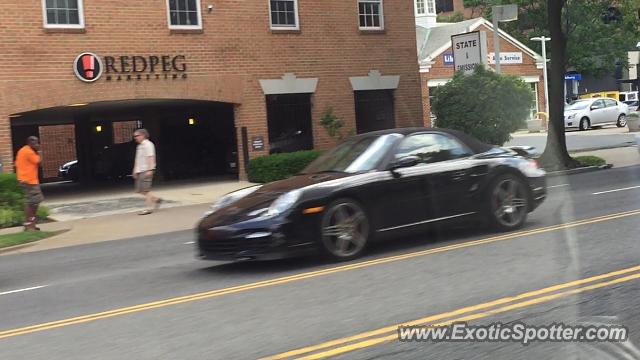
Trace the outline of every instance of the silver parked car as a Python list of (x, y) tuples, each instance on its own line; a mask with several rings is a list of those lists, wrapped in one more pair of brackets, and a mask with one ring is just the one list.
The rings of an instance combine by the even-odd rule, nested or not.
[(564, 118), (565, 124), (565, 128), (577, 128), (584, 130), (594, 127), (600, 127), (606, 125), (616, 125), (621, 128), (627, 125), (626, 116), (629, 112), (629, 108), (626, 104), (611, 98), (592, 98), (590, 99), (581, 99), (573, 102), (569, 105), (565, 107)]

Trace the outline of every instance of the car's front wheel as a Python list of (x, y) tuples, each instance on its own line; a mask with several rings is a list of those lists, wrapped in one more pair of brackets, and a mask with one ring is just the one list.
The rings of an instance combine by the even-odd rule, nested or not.
[(585, 117), (581, 119), (579, 125), (579, 130), (583, 131), (588, 129), (590, 126), (590, 120), (587, 118)]
[(493, 181), (489, 191), (489, 212), (488, 217), (491, 224), (497, 229), (503, 231), (510, 231), (521, 227), (526, 220), (529, 210), (529, 193), (527, 189), (527, 185), (518, 177), (512, 174), (505, 174), (498, 177)]
[(354, 200), (348, 199), (340, 199), (333, 202), (327, 207), (322, 219), (321, 228), (322, 248), (327, 255), (336, 260), (349, 260), (357, 257), (362, 254), (366, 247), (370, 236), (370, 225), (366, 212), (362, 206)]
[(616, 122), (617, 127), (621, 128), (626, 126), (627, 124), (627, 122), (625, 114), (620, 114), (618, 118), (617, 123)]

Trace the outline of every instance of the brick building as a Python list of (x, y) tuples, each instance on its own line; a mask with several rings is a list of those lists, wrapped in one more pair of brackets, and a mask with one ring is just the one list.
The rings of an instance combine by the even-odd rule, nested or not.
[[(436, 22), (436, 14), (427, 7), (425, 12), (420, 13), (416, 4), (416, 21), (418, 53), (422, 86), (423, 110), (426, 120), (431, 118), (430, 100), (439, 86), (444, 84), (453, 78), (454, 72), (453, 52), (451, 46), (451, 36), (468, 32), (477, 31), (486, 33), (487, 62), (491, 69), (495, 67), (494, 55), (493, 28), (492, 24), (484, 18), (477, 18), (455, 23), (445, 24)], [(501, 72), (505, 74), (514, 75), (519, 77), (530, 85), (535, 95), (535, 105), (531, 110), (532, 118), (536, 112), (543, 112), (545, 108), (543, 67), (541, 56), (502, 30), (499, 30), (501, 61)], [(435, 0), (424, 0), (428, 3)], [(417, 5), (420, 0), (415, 0)]]
[(0, 28), (0, 157), (9, 172), (15, 152), (28, 135), (39, 134), (43, 141), (45, 177), (53, 177), (56, 168), (68, 160), (79, 160), (81, 176), (87, 179), (128, 169), (131, 151), (130, 132), (137, 127), (148, 127), (158, 148), (159, 172), (165, 178), (205, 176), (224, 172), (237, 161), (242, 176), (246, 159), (276, 151), (330, 147), (334, 142), (318, 122), (328, 108), (346, 123), (346, 131), (362, 132), (386, 127), (423, 125), (413, 3), (401, 0), (256, 0), (246, 1), (200, 0), (4, 0)]

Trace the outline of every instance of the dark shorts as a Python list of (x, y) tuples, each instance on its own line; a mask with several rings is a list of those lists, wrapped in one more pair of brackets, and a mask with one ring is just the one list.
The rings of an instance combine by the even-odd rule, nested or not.
[(31, 184), (21, 183), (24, 193), (25, 197), (24, 202), (28, 205), (39, 205), (44, 199), (43, 195), (40, 188), (40, 184), (34, 184), (36, 185)]
[(138, 193), (146, 193), (150, 192), (152, 185), (153, 176), (146, 177), (143, 173), (138, 173), (135, 182), (135, 191)]

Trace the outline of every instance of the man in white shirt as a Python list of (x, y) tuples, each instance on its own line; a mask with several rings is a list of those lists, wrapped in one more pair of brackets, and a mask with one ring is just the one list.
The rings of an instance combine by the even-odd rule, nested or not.
[(145, 129), (139, 129), (134, 132), (134, 138), (137, 143), (136, 153), (134, 167), (132, 173), (135, 183), (136, 192), (145, 196), (147, 208), (138, 214), (143, 215), (151, 214), (151, 213), (160, 206), (162, 199), (153, 195), (150, 191), (152, 185), (152, 181), (156, 166), (156, 161), (155, 146), (149, 139), (149, 132)]

